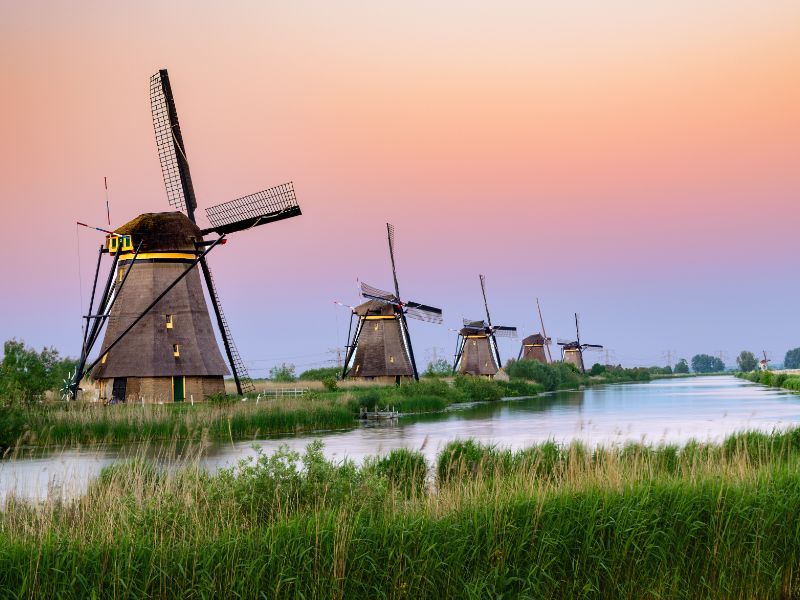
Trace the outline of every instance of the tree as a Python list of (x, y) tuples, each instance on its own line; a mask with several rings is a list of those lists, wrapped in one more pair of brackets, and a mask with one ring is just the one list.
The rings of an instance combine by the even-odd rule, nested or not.
[(688, 374), (690, 372), (688, 363), (685, 358), (681, 358), (676, 364), (674, 369), (674, 373)]
[(441, 358), (435, 361), (431, 361), (422, 375), (428, 377), (445, 377), (452, 374), (452, 365), (445, 359)]
[(737, 364), (740, 371), (747, 372), (755, 371), (758, 366), (758, 362), (754, 354), (749, 351), (744, 350), (737, 356)]
[(276, 365), (269, 370), (269, 379), (279, 382), (291, 382), (295, 381), (295, 364), (282, 363), (281, 365)]
[(7, 404), (30, 403), (41, 398), (47, 391), (59, 389), (76, 365), (76, 361), (68, 358), (62, 359), (56, 349), (46, 347), (39, 353), (32, 348), (26, 348), (24, 342), (12, 339), (4, 342), (4, 354), (0, 369), (0, 402)]
[(593, 376), (598, 376), (606, 372), (607, 368), (603, 365), (599, 363), (593, 364), (589, 373)]
[(800, 348), (794, 348), (786, 353), (784, 361), (784, 369), (796, 369), (800, 368)]
[(692, 370), (697, 373), (706, 373), (721, 372), (725, 370), (725, 364), (720, 358), (705, 354), (694, 355), (691, 361)]

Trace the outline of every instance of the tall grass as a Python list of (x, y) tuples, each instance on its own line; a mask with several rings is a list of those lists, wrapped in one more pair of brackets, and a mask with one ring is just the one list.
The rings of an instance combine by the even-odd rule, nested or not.
[(121, 443), (130, 441), (183, 439), (188, 440), (204, 438), (219, 440), (232, 439), (252, 439), (268, 434), (351, 427), (353, 423), (353, 414), (349, 408), (334, 401), (320, 401), (298, 398), (256, 402), (252, 400), (227, 404), (207, 404), (123, 405), (105, 406), (89, 403), (54, 404), (41, 406), (31, 409), (0, 409), (0, 446), (10, 447), (19, 444)]
[(140, 459), (105, 470), (82, 498), (68, 503), (53, 501), (36, 506), (10, 502), (0, 514), (0, 589), (15, 597), (72, 598), (97, 596), (131, 598), (155, 597), (338, 598), (797, 598), (800, 594), (800, 432), (738, 435), (718, 445), (691, 444), (682, 449), (633, 444), (617, 449), (591, 450), (578, 444), (562, 447), (551, 443), (513, 452), (462, 440), (438, 455), (436, 482), (419, 476), (425, 459), (408, 450), (366, 461), (363, 466), (326, 461), (317, 442), (302, 456), (285, 450), (246, 461), (213, 477), (189, 465), (181, 470), (159, 471)]

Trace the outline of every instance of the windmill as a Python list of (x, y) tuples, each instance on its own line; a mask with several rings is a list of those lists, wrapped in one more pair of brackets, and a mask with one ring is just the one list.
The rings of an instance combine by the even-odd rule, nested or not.
[(562, 347), (562, 361), (573, 364), (582, 372), (585, 372), (585, 367), (583, 359), (583, 352), (586, 350), (598, 350), (603, 348), (603, 345), (591, 344), (585, 344), (580, 341), (579, 321), (578, 314), (575, 312), (576, 336), (576, 340), (572, 341), (559, 339), (557, 343)]
[[(351, 318), (342, 377), (363, 378), (371, 380), (392, 379), (398, 384), (402, 378), (419, 378), (408, 326), (407, 317), (438, 324), (442, 324), (442, 309), (415, 302), (403, 302), (399, 289), (395, 260), (394, 227), (387, 223), (387, 235), (395, 293), (383, 291), (360, 281), (360, 294), (367, 301), (351, 309)], [(352, 324), (356, 319), (355, 330)]]
[(539, 319), (542, 332), (533, 334), (523, 339), (518, 357), (518, 360), (537, 360), (545, 364), (552, 361), (552, 357), (550, 351), (551, 338), (547, 336), (544, 325), (540, 306), (538, 297), (536, 300)]
[(763, 359), (759, 361), (759, 364), (760, 370), (765, 371), (769, 370), (769, 366), (770, 360), (767, 355), (766, 351), (762, 350), (763, 358)]
[[(99, 389), (101, 398), (113, 401), (124, 401), (129, 397), (151, 401), (181, 401), (190, 396), (197, 399), (224, 392), (224, 377), (229, 371), (217, 345), (200, 277), (201, 271), (238, 392), (252, 391), (253, 387), (232, 337), (206, 257), (215, 248), (226, 243), (228, 235), (261, 225), (301, 215), (292, 183), (283, 184), (257, 193), (207, 208), (206, 215), (211, 227), (200, 229), (195, 218), (197, 203), (167, 70), (161, 70), (150, 78), (150, 99), (157, 149), (168, 200), (175, 212), (146, 213), (106, 234), (106, 243), (100, 249), (78, 367), (69, 384), (69, 395), (75, 399), (81, 380), (91, 372)], [(93, 314), (101, 261), (104, 254), (112, 258), (105, 285)], [(88, 358), (107, 323), (105, 334), (98, 357), (87, 366)]]
[(463, 320), (463, 327), (458, 332), (457, 344), (455, 356), (453, 372), (492, 378), (497, 374), (502, 365), (496, 338), (501, 337), (517, 338), (517, 327), (497, 326), (492, 324), (485, 288), (485, 279), (484, 275), (479, 275), (486, 315), (486, 320)]

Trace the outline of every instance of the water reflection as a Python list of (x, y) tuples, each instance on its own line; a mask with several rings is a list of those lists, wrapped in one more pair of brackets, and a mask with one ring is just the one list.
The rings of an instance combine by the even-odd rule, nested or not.
[(597, 387), (578, 392), (562, 392), (533, 398), (461, 405), (443, 413), (402, 417), (396, 420), (363, 424), (346, 431), (333, 431), (300, 436), (278, 436), (253, 442), (217, 443), (204, 447), (175, 445), (167, 449), (158, 447), (90, 448), (72, 449), (54, 452), (38, 450), (21, 455), (17, 459), (0, 461), (0, 503), (12, 492), (25, 498), (41, 498), (53, 495), (68, 497), (84, 490), (89, 480), (107, 465), (133, 455), (145, 455), (168, 468), (199, 452), (201, 461), (210, 472), (233, 465), (240, 459), (254, 454), (256, 447), (269, 452), (284, 444), (301, 451), (312, 439), (323, 439), (327, 456), (337, 459), (349, 458), (356, 461), (397, 448), (421, 449), (431, 462), (445, 444), (455, 439), (473, 438), (482, 442), (516, 449), (549, 440), (565, 443), (575, 439), (591, 445), (612, 445), (634, 440), (655, 443), (684, 443), (691, 438), (707, 441), (717, 441), (734, 432), (746, 429), (773, 430), (800, 423), (800, 396), (759, 386), (730, 377), (705, 377)]

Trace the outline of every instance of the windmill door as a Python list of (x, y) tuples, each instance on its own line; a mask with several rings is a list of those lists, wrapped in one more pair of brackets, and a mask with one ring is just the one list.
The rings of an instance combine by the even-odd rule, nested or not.
[(183, 402), (185, 398), (185, 385), (184, 387), (185, 378), (182, 376), (173, 377), (173, 402)]
[(112, 396), (112, 402), (125, 402), (126, 398), (127, 379), (126, 377), (118, 378), (113, 379)]

